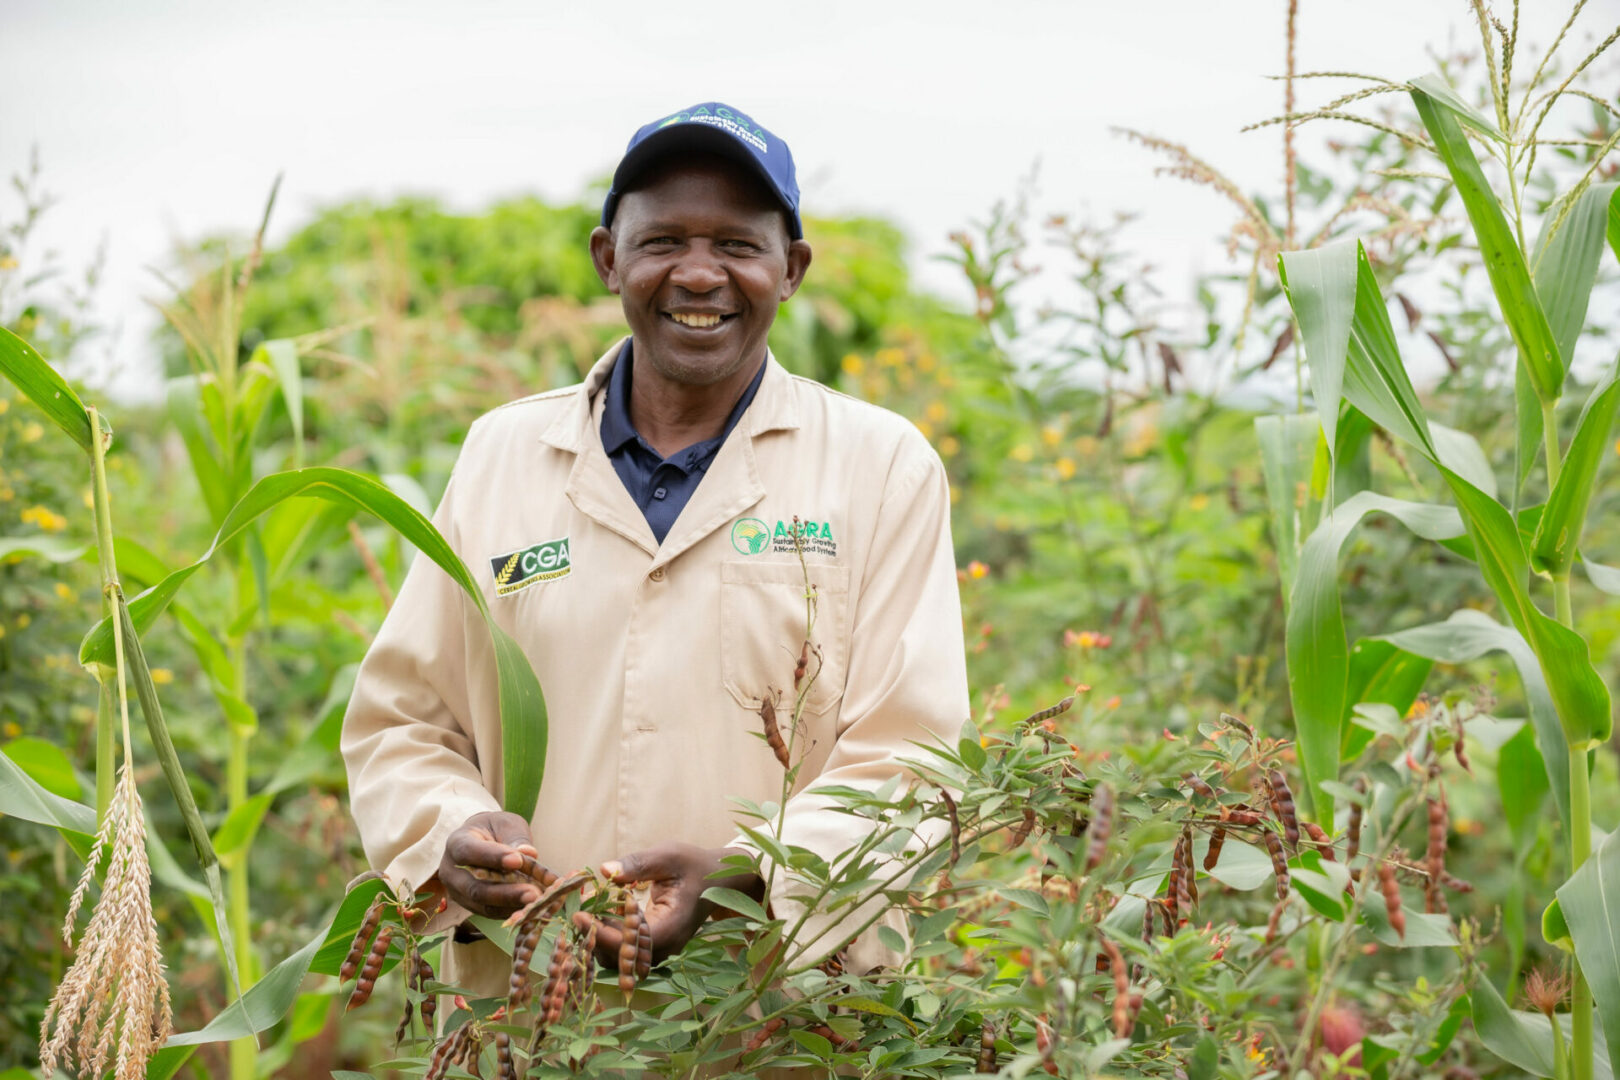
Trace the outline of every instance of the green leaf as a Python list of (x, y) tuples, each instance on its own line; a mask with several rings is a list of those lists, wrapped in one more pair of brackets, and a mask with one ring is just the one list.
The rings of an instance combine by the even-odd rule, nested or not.
[(1424, 84), (1413, 86), (1412, 97), (1437, 152), (1455, 184), (1471, 222), (1491, 282), (1511, 334), (1541, 402), (1553, 402), (1560, 396), (1566, 370), (1562, 356), (1511, 228), (1459, 124), (1459, 113)]
[(1405, 716), (1422, 689), (1433, 666), (1432, 660), (1419, 656), (1377, 639), (1361, 639), (1351, 646), (1346, 698), (1352, 712), (1342, 720), (1341, 762), (1355, 760), (1372, 740), (1373, 732), (1351, 722), (1358, 704), (1384, 704), (1393, 709), (1397, 716)]
[(1611, 1070), (1620, 1072), (1620, 1057), (1613, 1056), (1620, 1050), (1620, 830), (1612, 833), (1557, 892), (1557, 898), (1574, 944), (1575, 954), (1590, 987), (1595, 1010), (1609, 1046)]
[(1355, 264), (1321, 248), (1309, 250), (1282, 252), (1279, 256), (1279, 276), (1298, 320), (1310, 372), (1313, 396), (1329, 454), (1334, 455), (1344, 366), (1355, 303), (1356, 281)]
[(85, 405), (62, 377), (30, 344), (7, 329), (0, 327), (0, 371), (54, 423), (69, 435), (87, 454), (92, 450), (90, 424)]
[(1568, 757), (1554, 699), (1549, 690), (1539, 661), (1521, 634), (1477, 610), (1463, 609), (1453, 613), (1447, 620), (1385, 635), (1381, 639), (1401, 649), (1436, 662), (1451, 664), (1466, 663), (1492, 652), (1505, 652), (1517, 670), (1525, 693), (1537, 744), (1541, 745), (1547, 783), (1553, 793), (1561, 821), (1569, 821)]
[(97, 831), (96, 813), (92, 807), (64, 798), (41, 785), (7, 754), (0, 754), (0, 814), (78, 834), (85, 837), (93, 837)]
[(1558, 345), (1565, 370), (1572, 362), (1576, 343), (1583, 328), (1602, 252), (1609, 218), (1620, 208), (1620, 182), (1605, 182), (1586, 187), (1549, 241), (1548, 233), (1565, 202), (1561, 199), (1554, 203), (1543, 220), (1543, 230), (1536, 243), (1532, 275), (1537, 292)]
[(997, 890), (1002, 897), (1017, 905), (1034, 911), (1043, 916), (1050, 916), (1050, 910), (1046, 900), (1042, 894), (1034, 890), (1014, 888), (1003, 888)]
[(1535, 463), (1543, 445), (1544, 422), (1540, 402), (1523, 363), (1515, 365), (1514, 387), (1515, 391), (1516, 447), (1514, 485), (1514, 499), (1516, 507), (1526, 480)]
[(1304, 538), (1317, 524), (1321, 501), (1311, 495), (1310, 477), (1314, 450), (1320, 435), (1320, 425), (1315, 418), (1301, 414), (1282, 416), (1263, 416), (1255, 419), (1255, 429), (1260, 452), (1284, 601), (1289, 603), (1291, 587), (1297, 571), (1298, 553)]
[(757, 922), (768, 922), (769, 918), (761, 904), (749, 896), (734, 889), (722, 887), (709, 887), (702, 894), (703, 899)]
[(250, 845), (274, 798), (272, 794), (258, 794), (244, 801), (231, 810), (213, 837), (216, 853), (222, 858), (226, 858)]
[(1537, 1076), (1551, 1078), (1554, 1074), (1554, 1060), (1552, 1028), (1548, 1018), (1539, 1013), (1511, 1010), (1487, 976), (1481, 971), (1475, 982), (1471, 992), (1473, 1022), (1485, 1046), (1502, 1059)]
[(1426, 94), (1436, 102), (1455, 113), (1458, 119), (1481, 134), (1499, 143), (1505, 143), (1506, 139), (1496, 125), (1477, 112), (1438, 74), (1429, 73), (1410, 80), (1409, 86)]
[(1534, 728), (1527, 726), (1503, 744), (1498, 753), (1497, 781), (1505, 820), (1509, 828), (1515, 852), (1525, 851), (1534, 836), (1536, 821), (1550, 788), (1548, 770), (1541, 752), (1537, 749)]
[(1401, 361), (1390, 316), (1364, 249), (1358, 241), (1353, 247), (1347, 242), (1322, 249), (1340, 260), (1354, 260), (1357, 287), (1343, 387), (1344, 396), (1359, 410), (1396, 437), (1420, 448), (1432, 461), (1436, 455), (1426, 416)]
[(1417, 912), (1410, 908), (1404, 908), (1406, 923), (1404, 937), (1397, 934), (1389, 924), (1387, 914), (1382, 904), (1371, 904), (1362, 907), (1362, 920), (1377, 941), (1392, 948), (1455, 948), (1458, 944), (1450, 918), (1444, 915)]
[(0, 561), (12, 556), (29, 555), (39, 557), (56, 564), (73, 561), (83, 556), (90, 548), (88, 544), (65, 537), (55, 537), (42, 535), (0, 538)]
[(1573, 953), (1574, 949), (1573, 939), (1559, 900), (1555, 897), (1543, 911), (1541, 922), (1541, 930), (1543, 938), (1547, 943), (1567, 953)]
[(1608, 437), (1620, 400), (1620, 361), (1593, 390), (1583, 408), (1556, 482), (1540, 517), (1531, 548), (1532, 568), (1556, 578), (1567, 574), (1574, 560), (1585, 523), (1599, 465), (1609, 452)]
[(1338, 564), (1343, 547), (1364, 516), (1375, 511), (1390, 514), (1420, 536), (1433, 540), (1455, 537), (1463, 531), (1461, 521), (1451, 507), (1409, 502), (1363, 491), (1342, 503), (1310, 536), (1302, 550), (1287, 617), (1285, 636), (1290, 694), (1294, 708), (1297, 740), (1312, 814), (1319, 821), (1332, 821), (1332, 799), (1319, 785), (1337, 777), (1342, 736), (1348, 709), (1349, 655), (1338, 585)]
[(167, 384), (166, 397), (168, 413), (181, 437), (196, 480), (213, 522), (220, 523), (229, 508), (231, 499), (230, 486), (220, 459), (217, 445), (201, 423), (204, 412), (199, 376), (188, 375), (170, 379)]
[[(192, 564), (179, 568), (129, 602), (136, 627), (149, 627), (186, 581), (217, 552), (266, 512), (290, 497), (315, 497), (360, 508), (383, 520), (435, 562), (464, 590), (485, 622), (494, 647), (503, 738), (504, 808), (525, 817), (531, 817), (544, 774), (548, 726), (542, 690), (523, 649), (496, 623), (477, 580), (430, 521), (373, 478), (338, 468), (314, 467), (269, 475), (257, 482), (225, 516), (209, 549)], [(81, 661), (107, 663), (111, 653), (110, 625), (105, 619), (88, 634), (80, 648)]]
[(61, 798), (77, 801), (82, 797), (82, 786), (66, 753), (54, 744), (36, 737), (25, 736), (10, 740), (3, 747), (4, 753), (42, 787)]
[(1430, 430), (1440, 462), (1492, 498), (1497, 498), (1497, 483), (1488, 459), (1477, 440), (1470, 434), (1435, 423), (1430, 423)]
[(266, 342), (254, 351), (253, 359), (265, 363), (275, 374), (281, 389), (293, 432), (294, 445), (293, 456), (295, 469), (303, 466), (303, 399), (299, 358), (295, 342), (289, 340), (279, 339)]

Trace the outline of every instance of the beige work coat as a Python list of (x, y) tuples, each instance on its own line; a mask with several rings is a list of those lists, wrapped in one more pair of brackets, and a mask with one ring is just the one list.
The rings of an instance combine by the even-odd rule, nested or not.
[[(712, 847), (736, 843), (741, 817), (732, 798), (779, 802), (784, 771), (758, 733), (761, 698), (791, 688), (805, 628), (804, 576), (789, 533), (795, 516), (803, 522), (805, 557), (819, 600), (813, 637), (825, 658), (805, 711), (805, 763), (786, 812), (785, 840), (831, 856), (852, 846), (868, 827), (806, 790), (819, 782), (874, 787), (902, 770), (896, 759), (926, 757), (911, 742), (955, 739), (970, 712), (945, 471), (922, 435), (904, 418), (789, 374), (771, 357), (758, 392), (660, 546), (606, 455), (598, 432), (616, 345), (579, 384), (495, 408), (472, 425), (434, 520), (481, 585), (498, 622), (526, 652), (545, 692), (550, 724), (546, 772), (531, 827), (541, 862), (563, 873), (671, 839)], [(342, 736), (352, 807), (367, 857), (392, 880), (421, 885), (436, 873), (447, 836), (476, 812), (500, 809), (503, 753), (491, 640), (471, 601), (432, 560), (417, 558), (359, 671)], [(508, 961), (486, 942), (454, 947), (449, 976), (477, 993), (503, 994)], [(811, 920), (798, 943), (823, 954), (845, 944), (835, 919)], [(779, 874), (772, 900), (780, 914), (793, 908)]]

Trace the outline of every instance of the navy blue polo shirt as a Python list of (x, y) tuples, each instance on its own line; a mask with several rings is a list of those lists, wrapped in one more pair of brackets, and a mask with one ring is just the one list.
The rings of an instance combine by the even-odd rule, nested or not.
[(630, 418), (632, 379), (632, 342), (627, 340), (611, 372), (600, 431), (604, 448), (631, 497), (641, 509), (648, 524), (661, 545), (725, 441), (757, 393), (764, 374), (763, 363), (732, 410), (719, 436), (693, 444), (664, 458), (639, 435)]

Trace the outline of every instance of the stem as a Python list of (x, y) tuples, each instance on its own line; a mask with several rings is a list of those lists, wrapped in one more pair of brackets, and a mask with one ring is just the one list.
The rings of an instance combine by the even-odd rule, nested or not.
[(1556, 416), (1556, 399), (1549, 402), (1545, 400), (1542, 404), (1543, 426), (1543, 436), (1547, 462), (1547, 470), (1549, 490), (1556, 485), (1561, 470), (1561, 455)]
[[(1572, 744), (1569, 749), (1569, 765), (1571, 822), (1569, 840), (1571, 875), (1577, 872), (1591, 854), (1591, 806), (1587, 751)], [(1578, 960), (1572, 957), (1574, 983), (1571, 995), (1572, 1024), (1571, 1037), (1571, 1074), (1575, 1080), (1592, 1080), (1594, 1055), (1593, 1002), (1591, 991)]]
[[(92, 433), (92, 480), (94, 525), (102, 582), (103, 614), (115, 616), (112, 590), (118, 585), (105, 463), (105, 442), (101, 434), (100, 415), (93, 406), (87, 410)], [(98, 667), (100, 690), (98, 704), (96, 736), (96, 804), (98, 828), (104, 821), (113, 795), (116, 778), (114, 710), (114, 688), (109, 679), (117, 676)]]
[[(252, 923), (248, 856), (251, 844), (236, 851), (227, 872), (227, 916), (231, 929), (238, 971), (243, 985), (247, 986), (257, 981), (251, 938)], [(228, 812), (233, 812), (248, 800), (249, 734), (232, 725), (226, 769), (226, 791)], [(231, 1080), (252, 1080), (257, 1074), (258, 1043), (255, 1037), (250, 1036), (231, 1042), (229, 1055)], [(246, 657), (241, 639), (233, 639), (227, 645), (233, 673), (232, 692), (245, 699)]]

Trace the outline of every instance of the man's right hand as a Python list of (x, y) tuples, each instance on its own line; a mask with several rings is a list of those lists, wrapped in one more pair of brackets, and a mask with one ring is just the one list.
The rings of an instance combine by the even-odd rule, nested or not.
[(522, 867), (524, 855), (537, 856), (527, 822), (515, 813), (499, 811), (476, 813), (448, 837), (438, 874), (450, 900), (477, 915), (501, 919), (540, 897), (541, 891), (537, 882), (526, 881), (515, 884), (480, 880), (464, 867), (474, 867), (495, 871), (513, 871)]

